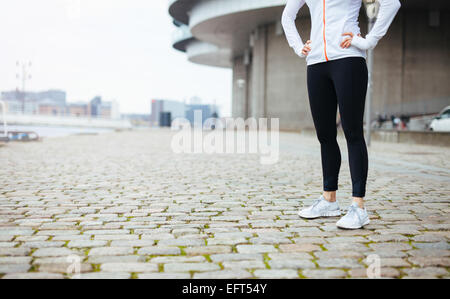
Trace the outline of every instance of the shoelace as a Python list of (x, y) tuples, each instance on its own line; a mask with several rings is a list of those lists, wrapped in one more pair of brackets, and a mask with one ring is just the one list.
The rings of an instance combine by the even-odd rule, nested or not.
[(347, 216), (352, 216), (350, 215), (354, 213), (356, 214), (358, 218), (360, 223), (362, 223), (362, 220), (358, 212), (357, 211), (357, 207), (353, 205), (350, 205), (349, 210), (348, 208)]
[(312, 204), (311, 209), (311, 210), (315, 208), (322, 200), (320, 197), (319, 199), (318, 199)]

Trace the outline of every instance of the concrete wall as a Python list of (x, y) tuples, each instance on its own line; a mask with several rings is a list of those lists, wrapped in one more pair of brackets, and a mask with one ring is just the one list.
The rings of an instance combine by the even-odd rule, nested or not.
[[(374, 54), (374, 97), (372, 106), (373, 116), (377, 113), (418, 115), (438, 112), (447, 105), (450, 105), (450, 72), (448, 68), (450, 64), (450, 16), (448, 12), (440, 12), (440, 26), (429, 26), (429, 10), (410, 10), (399, 13), (386, 36), (378, 45)], [(253, 45), (251, 65), (247, 69), (246, 98), (243, 93), (233, 92), (233, 110), (236, 116), (242, 116), (243, 101), (247, 101), (247, 116), (280, 118), (280, 129), (291, 130), (312, 127), (306, 84), (306, 65), (305, 60), (298, 58), (289, 46), (284, 35), (275, 24), (268, 24), (257, 28)], [(305, 41), (309, 35), (310, 23), (309, 18), (301, 18), (296, 21), (300, 32)], [(364, 35), (367, 27), (364, 15), (360, 14), (361, 26)], [(235, 78), (242, 76), (243, 70), (235, 63)]]
[(438, 112), (450, 103), (450, 72), (448, 67), (450, 63), (450, 17), (448, 12), (441, 12), (439, 27), (433, 27), (429, 25), (429, 11), (401, 11), (396, 18), (387, 35), (377, 46), (374, 57), (374, 96), (373, 111), (381, 113), (398, 114), (402, 113), (416, 115)]
[(411, 131), (385, 131), (381, 130), (379, 131), (373, 132), (372, 139), (376, 141), (390, 142), (397, 143), (415, 144), (430, 145), (448, 147), (450, 146), (450, 133), (446, 132), (433, 132)]
[(429, 12), (412, 11), (403, 14), (404, 48), (403, 97), (402, 110), (407, 113), (426, 112), (436, 112), (441, 110), (445, 106), (450, 104), (450, 12), (440, 12), (440, 23), (439, 27), (431, 27), (429, 24)]

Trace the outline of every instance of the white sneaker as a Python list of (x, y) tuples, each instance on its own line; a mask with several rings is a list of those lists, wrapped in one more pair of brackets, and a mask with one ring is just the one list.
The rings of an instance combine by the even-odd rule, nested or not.
[(366, 225), (370, 223), (369, 217), (366, 209), (361, 209), (358, 205), (357, 203), (353, 203), (349, 208), (347, 214), (344, 216), (336, 223), (337, 227), (345, 229), (359, 229)]
[(340, 216), (341, 212), (339, 206), (337, 202), (330, 202), (326, 200), (322, 195), (319, 199), (318, 199), (309, 207), (299, 211), (298, 215), (303, 218), (312, 219), (320, 217), (329, 217)]

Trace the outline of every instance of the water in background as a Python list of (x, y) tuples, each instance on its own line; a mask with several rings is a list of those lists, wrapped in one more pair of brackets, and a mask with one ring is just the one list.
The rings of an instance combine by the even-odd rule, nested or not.
[(8, 131), (32, 131), (37, 133), (41, 137), (62, 137), (71, 135), (88, 134), (97, 134), (109, 132), (113, 132), (113, 129), (95, 128), (70, 127), (45, 126), (32, 126), (12, 125), (8, 125), (7, 128)]

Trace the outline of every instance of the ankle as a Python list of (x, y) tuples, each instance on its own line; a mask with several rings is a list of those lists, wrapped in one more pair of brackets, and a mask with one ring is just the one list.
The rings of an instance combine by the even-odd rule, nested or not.
[(364, 209), (365, 205), (364, 207), (364, 200), (363, 198), (355, 197), (353, 198), (353, 202), (357, 204), (359, 208)]
[(331, 191), (324, 191), (323, 193), (323, 197), (329, 202), (335, 202), (336, 200), (336, 193), (335, 191), (329, 192)]

